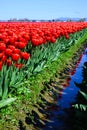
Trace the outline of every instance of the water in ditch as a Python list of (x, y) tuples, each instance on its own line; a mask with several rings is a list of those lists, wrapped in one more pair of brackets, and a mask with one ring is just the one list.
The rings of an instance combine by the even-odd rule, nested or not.
[(83, 78), (82, 71), (84, 63), (87, 62), (87, 50), (86, 48), (85, 53), (82, 54), (75, 68), (71, 73), (70, 71), (70, 76), (68, 82), (69, 84), (66, 86), (65, 84), (64, 89), (58, 98), (58, 100), (56, 104), (57, 105), (55, 105), (48, 107), (48, 110), (50, 114), (49, 113), (49, 118), (50, 122), (47, 122), (43, 128), (40, 128), (40, 130), (73, 130), (73, 126), (72, 128), (74, 122), (73, 121), (73, 115), (74, 115), (73, 111), (74, 113), (73, 109), (72, 104), (76, 102), (76, 96), (78, 93), (79, 89), (75, 84), (75, 82), (79, 84), (82, 82)]

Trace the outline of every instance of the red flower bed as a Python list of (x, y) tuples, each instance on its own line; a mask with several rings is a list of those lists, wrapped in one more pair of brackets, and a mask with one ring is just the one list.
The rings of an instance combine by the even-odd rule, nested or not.
[(28, 60), (30, 58), (30, 54), (25, 51), (24, 52), (24, 48), (28, 45), (29, 41), (30, 41), (33, 46), (37, 46), (43, 44), (45, 44), (49, 42), (51, 43), (55, 43), (57, 38), (60, 38), (61, 36), (65, 36), (67, 40), (69, 38), (69, 34), (72, 33), (74, 33), (81, 30), (85, 28), (87, 28), (87, 23), (85, 22), (36, 22), (12, 22), (14, 23), (7, 22), (5, 23), (1, 22), (0, 25), (0, 70), (2, 69), (2, 65), (5, 64), (9, 66), (13, 64), (14, 65), (20, 68), (23, 66), (22, 64), (18, 62), (21, 59)]

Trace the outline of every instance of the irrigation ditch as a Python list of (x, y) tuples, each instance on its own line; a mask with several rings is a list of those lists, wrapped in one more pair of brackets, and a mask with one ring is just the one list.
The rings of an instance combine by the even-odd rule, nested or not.
[[(19, 120), (19, 123), (18, 130), (71, 130), (73, 129), (71, 125), (73, 125), (72, 122), (69, 122), (73, 117), (73, 111), (70, 105), (75, 101), (75, 97), (79, 90), (77, 87), (76, 89), (73, 82), (73, 84), (71, 83), (71, 88), (70, 86), (70, 82), (74, 81), (73, 76), (74, 75), (78, 82), (81, 82), (82, 78), (83, 77), (78, 77), (81, 75), (82, 67), (83, 63), (87, 60), (86, 53), (84, 55), (84, 52), (87, 46), (87, 41), (74, 53), (72, 58), (61, 71), (55, 74), (55, 81), (53, 78), (53, 80), (51, 79), (49, 83), (44, 83), (44, 88), (41, 92), (39, 98), (41, 99), (36, 104), (31, 107), (31, 112), (27, 113), (25, 119), (24, 117)], [(68, 126), (67, 126), (66, 119), (68, 123), (69, 121)], [(81, 65), (80, 66), (80, 67), (77, 66)], [(71, 93), (68, 92), (72, 91), (71, 92)], [(66, 89), (69, 88), (68, 90)], [(65, 97), (62, 96), (64, 95)], [(68, 95), (67, 97), (65, 96)], [(77, 69), (77, 73), (76, 71)], [(76, 76), (75, 74), (76, 72)], [(74, 89), (73, 87), (74, 85)], [(69, 100), (70, 98), (70, 102)], [(66, 94), (67, 93), (69, 94)]]

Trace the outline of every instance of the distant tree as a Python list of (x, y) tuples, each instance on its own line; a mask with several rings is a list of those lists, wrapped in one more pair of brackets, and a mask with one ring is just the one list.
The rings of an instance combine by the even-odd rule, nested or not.
[(79, 22), (83, 22), (86, 21), (86, 18), (81, 18), (79, 21)]
[(71, 22), (72, 20), (71, 19), (67, 19), (67, 22)]
[(7, 21), (12, 22), (10, 21), (14, 22), (18, 21), (17, 18), (12, 18), (14, 19), (10, 19)]

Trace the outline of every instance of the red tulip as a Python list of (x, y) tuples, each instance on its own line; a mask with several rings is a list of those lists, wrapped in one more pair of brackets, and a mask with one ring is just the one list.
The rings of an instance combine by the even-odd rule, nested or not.
[(38, 46), (39, 44), (39, 40), (35, 38), (33, 38), (32, 41), (31, 41), (34, 46)]
[(3, 63), (5, 63), (7, 59), (6, 55), (3, 55), (2, 60)]
[(57, 42), (56, 41), (56, 40), (53, 36), (51, 39), (52, 44), (53, 43)]
[(23, 42), (19, 42), (18, 44), (18, 48), (21, 49), (25, 48), (26, 44)]
[(2, 61), (0, 61), (0, 72), (2, 69)]
[(18, 54), (13, 54), (12, 57), (13, 62), (14, 61), (18, 61), (20, 57), (20, 55)]
[(12, 50), (13, 52), (15, 48), (16, 47), (12, 45), (8, 45), (8, 48)]
[(2, 58), (4, 53), (0, 53), (0, 60)]
[(29, 54), (26, 52), (21, 52), (21, 57), (26, 60), (28, 60), (30, 58), (30, 54)]
[(12, 61), (9, 59), (8, 58), (6, 62), (7, 66), (11, 66), (12, 65)]
[(6, 49), (6, 45), (4, 43), (0, 43), (0, 51), (5, 51)]
[(13, 53), (20, 54), (21, 51), (18, 49), (14, 49)]
[(7, 56), (11, 56), (12, 54), (12, 50), (7, 48), (5, 52)]
[(20, 64), (16, 63), (13, 65), (19, 69), (23, 67), (24, 65), (25, 64)]
[(69, 39), (69, 35), (67, 34), (65, 35), (66, 39)]

